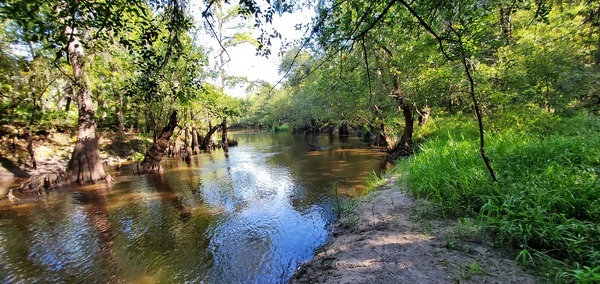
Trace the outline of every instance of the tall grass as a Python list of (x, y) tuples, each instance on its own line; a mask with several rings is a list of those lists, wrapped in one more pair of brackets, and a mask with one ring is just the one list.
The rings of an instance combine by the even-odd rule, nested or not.
[[(533, 111), (525, 113), (502, 114), (494, 117), (486, 134), (487, 152), (498, 175), (499, 182), (492, 183), (478, 152), (477, 129), (471, 117), (450, 117), (438, 119), (421, 132), (428, 132), (417, 154), (398, 163), (399, 170), (403, 172), (408, 188), (415, 196), (429, 199), (441, 204), (444, 214), (455, 216), (478, 216), (483, 225), (496, 234), (498, 240), (522, 248), (522, 255), (533, 251), (542, 253), (567, 264), (572, 268), (558, 274), (561, 280), (582, 281), (600, 281), (600, 226), (600, 185), (598, 181), (600, 170), (600, 120), (593, 115), (581, 114), (570, 117), (565, 117)], [(523, 255), (523, 259), (529, 260), (533, 258)]]

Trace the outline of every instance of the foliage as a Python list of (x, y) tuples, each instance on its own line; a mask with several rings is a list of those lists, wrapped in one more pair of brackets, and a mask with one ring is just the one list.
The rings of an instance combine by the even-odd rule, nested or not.
[(521, 247), (544, 252), (558, 259), (563, 259), (574, 265), (593, 267), (599, 266), (600, 213), (599, 209), (600, 191), (598, 177), (600, 166), (600, 154), (594, 149), (600, 149), (600, 139), (597, 134), (600, 130), (600, 124), (597, 117), (581, 113), (571, 117), (562, 117), (542, 112), (532, 106), (527, 113), (523, 110), (497, 115), (489, 132), (489, 151), (500, 174), (498, 183), (490, 183), (486, 180), (485, 169), (477, 162), (478, 156), (473, 141), (475, 129), (464, 117), (451, 117), (436, 119), (429, 127), (431, 132), (421, 146), (418, 154), (402, 162), (398, 167), (407, 172), (406, 181), (411, 192), (415, 195), (441, 203), (446, 214), (461, 216), (478, 216), (485, 227), (495, 232), (499, 240)]
[(281, 125), (277, 125), (274, 127), (274, 131), (277, 132), (288, 132), (289, 130), (289, 126), (285, 124)]
[(135, 152), (135, 153), (127, 157), (127, 160), (133, 161), (135, 163), (142, 162), (144, 159), (144, 154), (139, 152)]

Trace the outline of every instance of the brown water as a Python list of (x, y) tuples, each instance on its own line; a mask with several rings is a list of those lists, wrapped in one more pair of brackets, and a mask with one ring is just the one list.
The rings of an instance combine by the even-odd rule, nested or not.
[[(354, 192), (349, 188), (360, 188), (370, 174), (380, 172), (386, 166), (383, 154), (368, 148), (354, 139), (339, 142), (338, 138), (293, 136), (287, 134), (239, 133), (234, 135), (241, 145), (231, 149), (228, 158), (220, 151), (195, 156), (189, 164), (178, 159), (165, 161), (164, 175), (133, 176), (128, 170), (113, 174), (115, 180), (110, 188), (103, 184), (83, 187), (65, 187), (39, 197), (20, 196), (30, 201), (16, 205), (0, 204), (0, 282), (5, 283), (105, 283), (109, 282), (166, 283), (286, 283), (301, 263), (310, 259), (316, 249), (328, 240), (330, 227), (335, 218), (334, 205), (336, 199), (333, 187), (334, 181), (342, 192)], [(308, 151), (309, 143), (324, 147), (323, 151)]]

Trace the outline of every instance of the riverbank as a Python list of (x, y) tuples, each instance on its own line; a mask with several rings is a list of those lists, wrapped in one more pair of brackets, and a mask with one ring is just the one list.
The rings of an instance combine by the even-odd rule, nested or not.
[(451, 220), (444, 218), (436, 218), (433, 205), (414, 199), (401, 189), (396, 176), (386, 179), (381, 189), (372, 192), (360, 199), (336, 222), (333, 232), (333, 238), (312, 260), (305, 264), (298, 270), (291, 283), (522, 283), (535, 283), (536, 279), (522, 267), (516, 264), (514, 255), (494, 245), (471, 219)]
[[(486, 134), (486, 150), (499, 181), (493, 182), (478, 152), (477, 133), (470, 116), (442, 116), (432, 119), (426, 126), (417, 128), (415, 141), (420, 141), (418, 152), (399, 162), (390, 174), (402, 177), (403, 189), (419, 199), (404, 208), (382, 211), (379, 216), (373, 212), (386, 207), (378, 203), (379, 199), (391, 198), (394, 204), (402, 203), (392, 198), (398, 193), (379, 192), (360, 202), (355, 216), (342, 218), (342, 224), (352, 217), (358, 225), (349, 229), (338, 226), (334, 235), (349, 235), (346, 246), (358, 251), (360, 242), (379, 244), (377, 225), (386, 228), (384, 236), (408, 238), (410, 245), (421, 244), (427, 253), (402, 255), (391, 254), (392, 264), (377, 255), (366, 260), (359, 254), (346, 260), (343, 242), (338, 238), (308, 266), (320, 269), (335, 268), (339, 278), (349, 269), (338, 268), (336, 263), (348, 262), (347, 267), (366, 267), (367, 273), (375, 273), (383, 267), (393, 267), (394, 274), (403, 269), (402, 260), (406, 261), (406, 267), (420, 267), (417, 271), (426, 271), (433, 282), (466, 281), (480, 274), (493, 280), (498, 276), (519, 275), (508, 271), (493, 272), (505, 266), (486, 260), (495, 258), (490, 249), (496, 242), (514, 250), (505, 259), (533, 269), (543, 282), (594, 283), (600, 281), (599, 248), (600, 188), (598, 184), (600, 152), (594, 150), (600, 148), (600, 122), (594, 114), (579, 112), (558, 116), (545, 112), (533, 112), (524, 118), (519, 112), (497, 113), (490, 117), (490, 129)], [(473, 252), (472, 257), (454, 261), (454, 256), (439, 248), (462, 252)], [(430, 267), (442, 267), (445, 276), (433, 273)], [(420, 239), (410, 234), (414, 231), (424, 233), (429, 237)], [(487, 241), (482, 232), (493, 235), (494, 242)], [(433, 204), (422, 207), (422, 198)], [(383, 245), (401, 245), (400, 240)], [(374, 256), (368, 250), (364, 250), (365, 256)], [(432, 263), (420, 263), (424, 258)], [(381, 249), (382, 244), (370, 249)], [(369, 217), (378, 222), (369, 223)], [(395, 187), (388, 182), (386, 188)], [(510, 278), (499, 282), (511, 282)], [(369, 263), (356, 262), (361, 259)], [(407, 220), (413, 223), (402, 223)]]
[[(9, 202), (2, 200), (7, 194), (10, 188), (17, 187), (23, 182), (33, 177), (40, 177), (48, 175), (55, 175), (65, 170), (76, 140), (76, 136), (73, 131), (50, 131), (34, 135), (32, 144), (35, 155), (36, 168), (35, 169), (28, 149), (28, 139), (24, 136), (15, 135), (10, 139), (4, 135), (0, 141), (0, 198), (1, 202)], [(100, 156), (104, 165), (112, 166), (130, 161), (141, 156), (151, 144), (151, 140), (142, 138), (136, 133), (128, 133), (118, 134), (110, 131), (100, 133), (99, 145), (100, 149)]]

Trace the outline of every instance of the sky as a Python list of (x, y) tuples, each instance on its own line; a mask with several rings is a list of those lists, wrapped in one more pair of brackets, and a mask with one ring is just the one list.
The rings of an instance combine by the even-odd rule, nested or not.
[[(226, 65), (225, 69), (228, 75), (246, 77), (250, 80), (263, 80), (272, 84), (276, 84), (280, 80), (283, 75), (278, 74), (280, 59), (278, 55), (282, 42), (290, 41), (301, 38), (304, 34), (305, 30), (296, 31), (295, 25), (308, 23), (315, 12), (304, 10), (300, 10), (293, 13), (286, 13), (281, 16), (277, 15), (273, 18), (273, 25), (281, 35), (283, 39), (272, 39), (271, 55), (267, 58), (256, 55), (256, 48), (248, 43), (226, 49), (232, 59)], [(245, 90), (247, 86), (243, 85), (233, 89), (226, 89), (226, 94), (236, 97), (242, 97), (246, 96)], [(213, 60), (219, 47), (216, 39), (212, 38), (201, 43), (205, 46), (211, 46), (214, 50), (214, 54), (210, 55), (210, 59)], [(198, 16), (197, 20), (202, 20)], [(214, 61), (210, 63), (214, 65)]]

